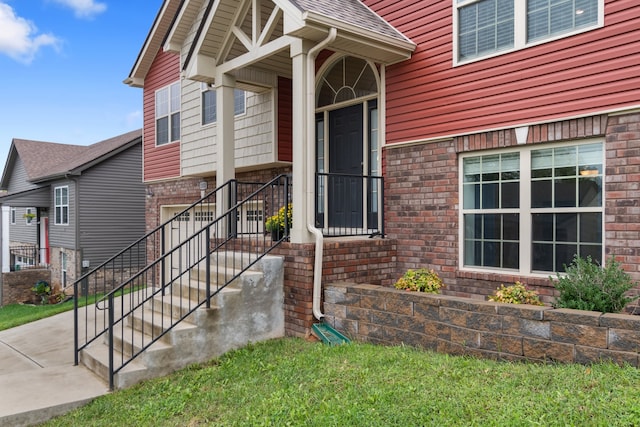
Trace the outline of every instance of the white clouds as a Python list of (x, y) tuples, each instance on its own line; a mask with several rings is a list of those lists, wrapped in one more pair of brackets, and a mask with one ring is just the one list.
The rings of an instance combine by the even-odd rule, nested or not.
[(102, 3), (94, 0), (53, 0), (54, 2), (72, 9), (76, 17), (81, 18), (92, 18), (97, 15), (105, 11), (106, 11), (107, 7), (106, 3)]
[(7, 4), (0, 2), (0, 35), (0, 54), (5, 54), (14, 59), (27, 64), (31, 62), (34, 58), (39, 49), (45, 46), (51, 46), (57, 50), (60, 44), (60, 40), (51, 34), (37, 34), (38, 30), (32, 22), (16, 15), (13, 9)]

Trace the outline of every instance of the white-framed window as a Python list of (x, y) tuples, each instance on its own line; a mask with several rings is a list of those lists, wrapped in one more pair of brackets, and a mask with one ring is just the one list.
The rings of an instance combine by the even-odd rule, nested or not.
[(10, 223), (11, 225), (15, 225), (16, 223), (16, 208), (12, 207), (11, 209), (10, 207)]
[(180, 82), (177, 82), (156, 91), (155, 99), (156, 144), (158, 146), (177, 141), (180, 139), (180, 95), (181, 91)]
[(64, 289), (67, 285), (67, 279), (68, 261), (68, 257), (67, 253), (63, 250), (60, 252), (60, 256), (61, 278), (61, 284)]
[(604, 25), (604, 0), (454, 0), (453, 5), (454, 45), (454, 63), (462, 63), (519, 49), (601, 27)]
[(36, 209), (31, 207), (25, 209), (25, 214), (24, 216), (26, 225), (30, 225), (35, 222), (36, 216)]
[(564, 265), (569, 265), (576, 254), (584, 258), (588, 256), (599, 263), (603, 260), (604, 234), (604, 149), (602, 141), (592, 140), (577, 144), (555, 144), (551, 146), (535, 146), (489, 153), (462, 155), (461, 162), (460, 190), (462, 195), (460, 259), (464, 269), (501, 269), (525, 275), (564, 271)]
[[(201, 112), (202, 126), (217, 122), (217, 101), (215, 88), (205, 83), (201, 83)], [(246, 92), (240, 89), (234, 89), (234, 113), (236, 117), (246, 113)]]
[(54, 216), (55, 214), (54, 223), (57, 225), (69, 225), (69, 190), (68, 186), (63, 186), (61, 187), (56, 187), (54, 190), (55, 205), (54, 208)]

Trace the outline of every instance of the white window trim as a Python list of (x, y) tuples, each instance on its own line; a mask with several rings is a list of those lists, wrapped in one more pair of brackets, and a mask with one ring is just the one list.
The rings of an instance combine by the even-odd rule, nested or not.
[[(162, 147), (180, 141), (182, 130), (180, 124), (180, 135), (177, 139), (173, 139), (171, 132), (171, 119), (172, 115), (177, 113), (180, 114), (180, 123), (182, 119), (182, 113), (181, 108), (182, 101), (181, 94), (182, 90), (180, 81), (176, 81), (171, 83), (156, 90), (154, 94), (154, 131), (155, 139), (154, 143), (156, 147)], [(158, 131), (157, 126), (158, 118), (168, 117), (168, 140), (166, 143), (158, 144), (158, 138), (157, 133)], [(157, 105), (157, 97), (159, 92), (166, 89), (168, 93), (168, 105), (167, 107), (168, 111), (167, 115), (158, 116), (156, 111)], [(177, 84), (180, 92), (178, 96), (179, 98), (179, 106), (177, 111), (171, 111), (171, 99), (172, 93), (171, 88)]]
[(604, 0), (598, 0), (598, 19), (597, 24), (568, 32), (551, 36), (547, 38), (536, 40), (529, 43), (526, 42), (526, 0), (514, 0), (514, 46), (508, 49), (504, 49), (484, 55), (464, 60), (459, 60), (458, 32), (458, 9), (464, 6), (475, 3), (482, 0), (468, 0), (458, 3), (457, 0), (452, 0), (453, 32), (453, 66), (459, 66), (503, 55), (508, 53), (561, 39), (600, 28), (604, 27)]
[[(68, 186), (59, 186), (54, 188), (54, 225), (58, 225), (65, 226), (69, 225), (70, 213), (70, 194)], [(57, 205), (56, 200), (56, 194), (58, 189), (67, 189), (67, 204)], [(67, 222), (62, 222), (62, 218), (58, 222), (58, 214), (57, 209), (59, 205), (62, 208), (67, 207)]]
[[(234, 91), (234, 117), (236, 118), (244, 116), (247, 114), (247, 100), (248, 98), (247, 91), (240, 89), (236, 88)], [(217, 119), (211, 122), (207, 123), (204, 122), (203, 106), (203, 93), (210, 91), (215, 94), (216, 89), (212, 85), (205, 83), (201, 83), (200, 88), (200, 123), (202, 127), (206, 127), (215, 126), (217, 123)], [(235, 91), (242, 91), (244, 98), (244, 107), (242, 112), (235, 113)]]
[[(605, 141), (601, 137), (563, 143), (537, 144), (523, 147), (466, 153), (459, 156), (458, 167), (459, 216), (458, 221), (458, 263), (460, 271), (507, 274), (538, 278), (541, 277), (546, 278), (556, 273), (552, 272), (532, 272), (531, 254), (532, 239), (531, 190), (531, 151), (549, 148), (557, 148), (565, 146), (576, 146), (597, 143), (601, 143), (603, 147), (602, 156), (603, 176), (602, 205), (598, 208), (589, 208), (589, 211), (600, 211), (602, 220), (602, 249), (601, 260), (605, 261), (605, 245), (606, 241), (605, 224), (606, 191), (604, 185), (605, 181), (606, 159)], [(483, 210), (483, 213), (501, 213), (518, 212), (520, 221), (519, 240), (520, 244), (519, 263), (519, 270), (503, 268), (472, 266), (464, 266), (464, 214), (468, 213), (477, 212), (477, 210), (464, 210), (463, 205), (463, 188), (464, 178), (463, 163), (465, 158), (471, 158), (488, 155), (509, 153), (518, 152), (520, 156), (520, 208), (511, 208), (487, 210)], [(563, 213), (584, 212), (586, 208), (547, 208), (549, 213)], [(536, 209), (536, 212), (543, 212), (543, 209)], [(526, 182), (530, 185), (522, 185)]]

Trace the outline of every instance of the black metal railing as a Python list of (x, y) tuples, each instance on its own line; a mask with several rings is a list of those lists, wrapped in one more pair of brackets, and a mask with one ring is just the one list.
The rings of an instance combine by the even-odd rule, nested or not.
[(384, 193), (384, 184), (383, 177), (330, 173), (316, 173), (316, 185), (315, 224), (317, 228), (321, 229), (324, 236), (351, 236), (366, 235), (373, 236), (377, 235), (384, 236), (384, 211), (383, 207)]
[[(257, 184), (229, 181), (159, 226), (112, 258), (75, 282), (75, 363), (78, 364), (80, 352), (102, 336), (107, 338), (109, 349), (109, 386), (113, 389), (115, 375), (135, 358), (202, 305), (210, 306), (211, 298), (288, 237), (288, 229), (275, 241), (264, 232), (264, 222), (267, 217), (276, 213), (281, 206), (288, 206), (291, 201), (291, 181), (289, 176), (282, 175), (256, 189)], [(226, 200), (227, 209), (219, 208), (220, 215), (215, 214), (215, 200)], [(128, 323), (137, 321), (139, 333), (134, 333)], [(88, 306), (80, 313), (79, 304)], [(98, 299), (94, 305), (89, 304), (93, 298)], [(129, 334), (125, 345), (124, 333)]]
[(33, 269), (46, 267), (47, 265), (41, 262), (41, 254), (44, 254), (50, 249), (46, 248), (41, 248), (35, 245), (25, 245), (23, 246), (13, 246), (9, 248), (10, 256), (10, 270), (13, 271), (24, 269)]

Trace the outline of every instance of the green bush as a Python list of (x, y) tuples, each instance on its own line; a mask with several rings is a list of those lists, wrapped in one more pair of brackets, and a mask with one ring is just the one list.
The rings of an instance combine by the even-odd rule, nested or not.
[(616, 313), (622, 311), (627, 304), (633, 301), (638, 297), (630, 297), (625, 294), (636, 285), (612, 256), (603, 268), (592, 260), (590, 256), (585, 259), (576, 256), (571, 265), (565, 267), (566, 274), (562, 276), (558, 273), (554, 284), (559, 293), (554, 304), (555, 308), (565, 308), (594, 311), (605, 313)]
[(395, 284), (395, 288), (404, 290), (431, 293), (439, 293), (440, 288), (444, 287), (444, 283), (438, 275), (433, 269), (429, 270), (424, 268), (416, 270), (409, 269), (405, 273)]
[(528, 289), (525, 285), (518, 281), (513, 285), (506, 287), (502, 284), (494, 293), (493, 295), (488, 297), (489, 301), (517, 304), (523, 304), (536, 305), (540, 306), (544, 305), (540, 300), (536, 291)]

